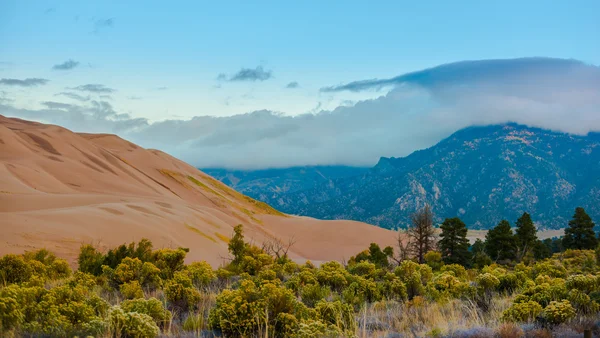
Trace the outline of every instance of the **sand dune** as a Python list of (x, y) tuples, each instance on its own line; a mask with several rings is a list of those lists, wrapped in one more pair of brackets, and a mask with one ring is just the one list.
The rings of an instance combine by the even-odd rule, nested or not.
[(145, 149), (113, 135), (74, 133), (61, 127), (0, 116), (0, 254), (16, 253), (45, 247), (74, 262), (81, 243), (92, 243), (102, 248), (112, 247), (127, 242), (148, 238), (158, 247), (190, 247), (188, 261), (206, 260), (217, 267), (227, 255), (227, 241), (235, 224), (244, 224), (247, 237), (257, 244), (274, 237), (285, 241), (292, 236), (296, 241), (290, 252), (293, 258), (300, 261), (308, 259), (315, 261), (347, 259), (373, 242), (388, 246), (394, 243), (395, 233), (359, 222), (347, 221), (324, 221), (303, 217), (284, 215), (269, 207), (234, 191), (195, 168), (158, 150)]

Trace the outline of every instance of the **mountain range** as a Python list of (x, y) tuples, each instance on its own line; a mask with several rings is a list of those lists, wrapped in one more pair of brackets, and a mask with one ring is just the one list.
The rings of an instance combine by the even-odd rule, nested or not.
[(286, 213), (305, 215), (322, 219), (352, 219), (392, 229), (407, 227), (413, 212), (427, 203), (432, 206), (438, 223), (449, 217), (459, 217), (472, 229), (489, 229), (503, 219), (513, 222), (524, 212), (529, 212), (540, 229), (557, 229), (565, 227), (577, 206), (583, 206), (594, 219), (600, 221), (600, 134), (576, 135), (512, 124), (475, 126), (460, 130), (431, 147), (400, 158), (381, 158), (373, 168), (357, 168), (340, 166), (326, 167), (302, 167), (253, 171), (233, 171), (222, 169), (204, 169), (204, 171), (243, 193), (265, 202)]

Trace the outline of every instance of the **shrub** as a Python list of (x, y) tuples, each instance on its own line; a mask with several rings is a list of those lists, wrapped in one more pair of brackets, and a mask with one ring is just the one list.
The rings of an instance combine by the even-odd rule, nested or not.
[(543, 315), (546, 320), (550, 323), (555, 324), (560, 324), (565, 322), (575, 317), (576, 313), (575, 309), (573, 307), (567, 299), (562, 301), (552, 301), (544, 310)]
[(196, 288), (207, 287), (216, 277), (213, 271), (211, 265), (204, 261), (199, 262), (195, 262), (187, 266), (187, 269), (192, 282)]
[(21, 256), (12, 254), (8, 254), (1, 258), (0, 259), (0, 281), (6, 284), (19, 283), (27, 282), (31, 279), (32, 273), (32, 268)]
[(251, 336), (262, 330), (267, 330), (275, 335), (289, 336), (296, 329), (300, 320), (309, 318), (309, 312), (305, 305), (298, 301), (291, 290), (283, 287), (277, 282), (267, 282), (257, 285), (251, 279), (241, 280), (238, 290), (225, 290), (217, 296), (216, 305), (210, 312), (209, 321), (211, 327), (222, 331), (225, 335), (242, 336)]
[(328, 286), (322, 286), (318, 284), (310, 284), (303, 286), (300, 293), (302, 302), (306, 305), (310, 307), (314, 307), (317, 302), (324, 299), (330, 295), (330, 290)]
[(439, 251), (430, 251), (425, 254), (424, 259), (425, 259), (425, 263), (431, 267), (433, 271), (439, 271), (442, 266), (443, 266), (442, 255)]
[(150, 316), (146, 314), (135, 312), (125, 312), (120, 306), (115, 306), (110, 310), (109, 321), (110, 329), (115, 335), (123, 337), (157, 337), (161, 330)]
[(160, 271), (162, 279), (172, 279), (176, 272), (183, 270), (185, 266), (184, 263), (185, 258), (189, 249), (185, 248), (180, 248), (176, 249), (161, 249), (153, 252), (152, 257), (154, 264)]
[(508, 309), (503, 312), (502, 316), (504, 320), (516, 322), (529, 322), (534, 320), (542, 311), (542, 306), (538, 303), (534, 301), (527, 301), (525, 302), (515, 303), (511, 305)]
[(125, 299), (131, 299), (142, 298), (144, 297), (144, 293), (142, 288), (138, 281), (134, 280), (135, 281), (128, 282), (121, 285), (120, 288), (121, 293)]
[(81, 246), (79, 255), (78, 260), (79, 271), (92, 274), (96, 276), (100, 275), (102, 272), (102, 267), (104, 259), (104, 255), (91, 245), (87, 244)]
[(124, 312), (135, 312), (145, 314), (149, 316), (160, 326), (162, 326), (171, 319), (171, 312), (165, 309), (162, 302), (155, 298), (148, 299), (141, 299), (127, 300), (121, 303), (120, 306)]
[(201, 297), (200, 293), (195, 289), (193, 287), (192, 280), (183, 272), (176, 272), (173, 279), (168, 282), (164, 290), (166, 298), (172, 308), (184, 311), (195, 308)]

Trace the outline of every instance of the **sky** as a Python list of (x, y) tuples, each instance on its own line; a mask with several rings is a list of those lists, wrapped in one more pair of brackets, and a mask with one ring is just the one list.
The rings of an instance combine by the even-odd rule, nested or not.
[(244, 169), (331, 164), (373, 166), (381, 156), (402, 156), (434, 144), (456, 130), (474, 124), (513, 122), (578, 134), (600, 130), (600, 1), (455, 1), (451, 2), (353, 1), (160, 2), (156, 1), (4, 1), (0, 1), (0, 114), (62, 125), (75, 131), (115, 133), (141, 145), (164, 150), (196, 166)]

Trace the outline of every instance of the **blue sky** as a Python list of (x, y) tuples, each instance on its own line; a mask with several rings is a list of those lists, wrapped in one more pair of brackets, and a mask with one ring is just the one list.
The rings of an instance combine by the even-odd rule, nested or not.
[[(0, 80), (0, 103), (6, 107), (0, 114), (14, 115), (27, 109), (29, 117), (81, 129), (88, 129), (56, 115), (77, 105), (94, 105), (93, 109), (110, 107), (109, 120), (143, 119), (148, 126), (168, 120), (184, 122), (196, 117), (209, 116), (227, 118), (262, 110), (281, 119), (306, 114), (328, 114), (389, 96), (395, 87), (377, 87), (356, 91), (347, 90), (325, 91), (320, 89), (371, 79), (386, 79), (444, 64), (467, 60), (510, 59), (535, 56), (581, 60), (594, 73), (600, 63), (600, 1), (485, 1), (421, 2), (395, 1), (384, 2), (344, 1), (169, 2), (147, 1), (18, 1), (0, 0)], [(391, 155), (386, 147), (378, 156), (398, 156), (438, 140), (450, 131), (446, 129)], [(199, 155), (190, 149), (200, 140), (188, 139), (176, 148), (165, 148), (193, 163)], [(326, 162), (364, 164), (373, 162), (378, 148), (374, 148), (373, 154), (363, 160), (349, 160), (336, 149), (322, 155), (340, 159)], [(409, 107), (405, 99), (400, 106), (404, 110), (422, 110), (423, 101), (431, 100), (430, 92)], [(148, 136), (142, 137), (106, 123), (107, 132), (115, 132), (147, 142)], [(289, 163), (266, 160), (256, 166), (284, 166)], [(44, 79), (45, 83), (32, 85), (11, 80)], [(209, 163), (215, 165), (244, 166), (240, 163)], [(439, 100), (433, 100), (424, 106), (440, 106)], [(586, 106), (596, 102), (586, 96)]]

